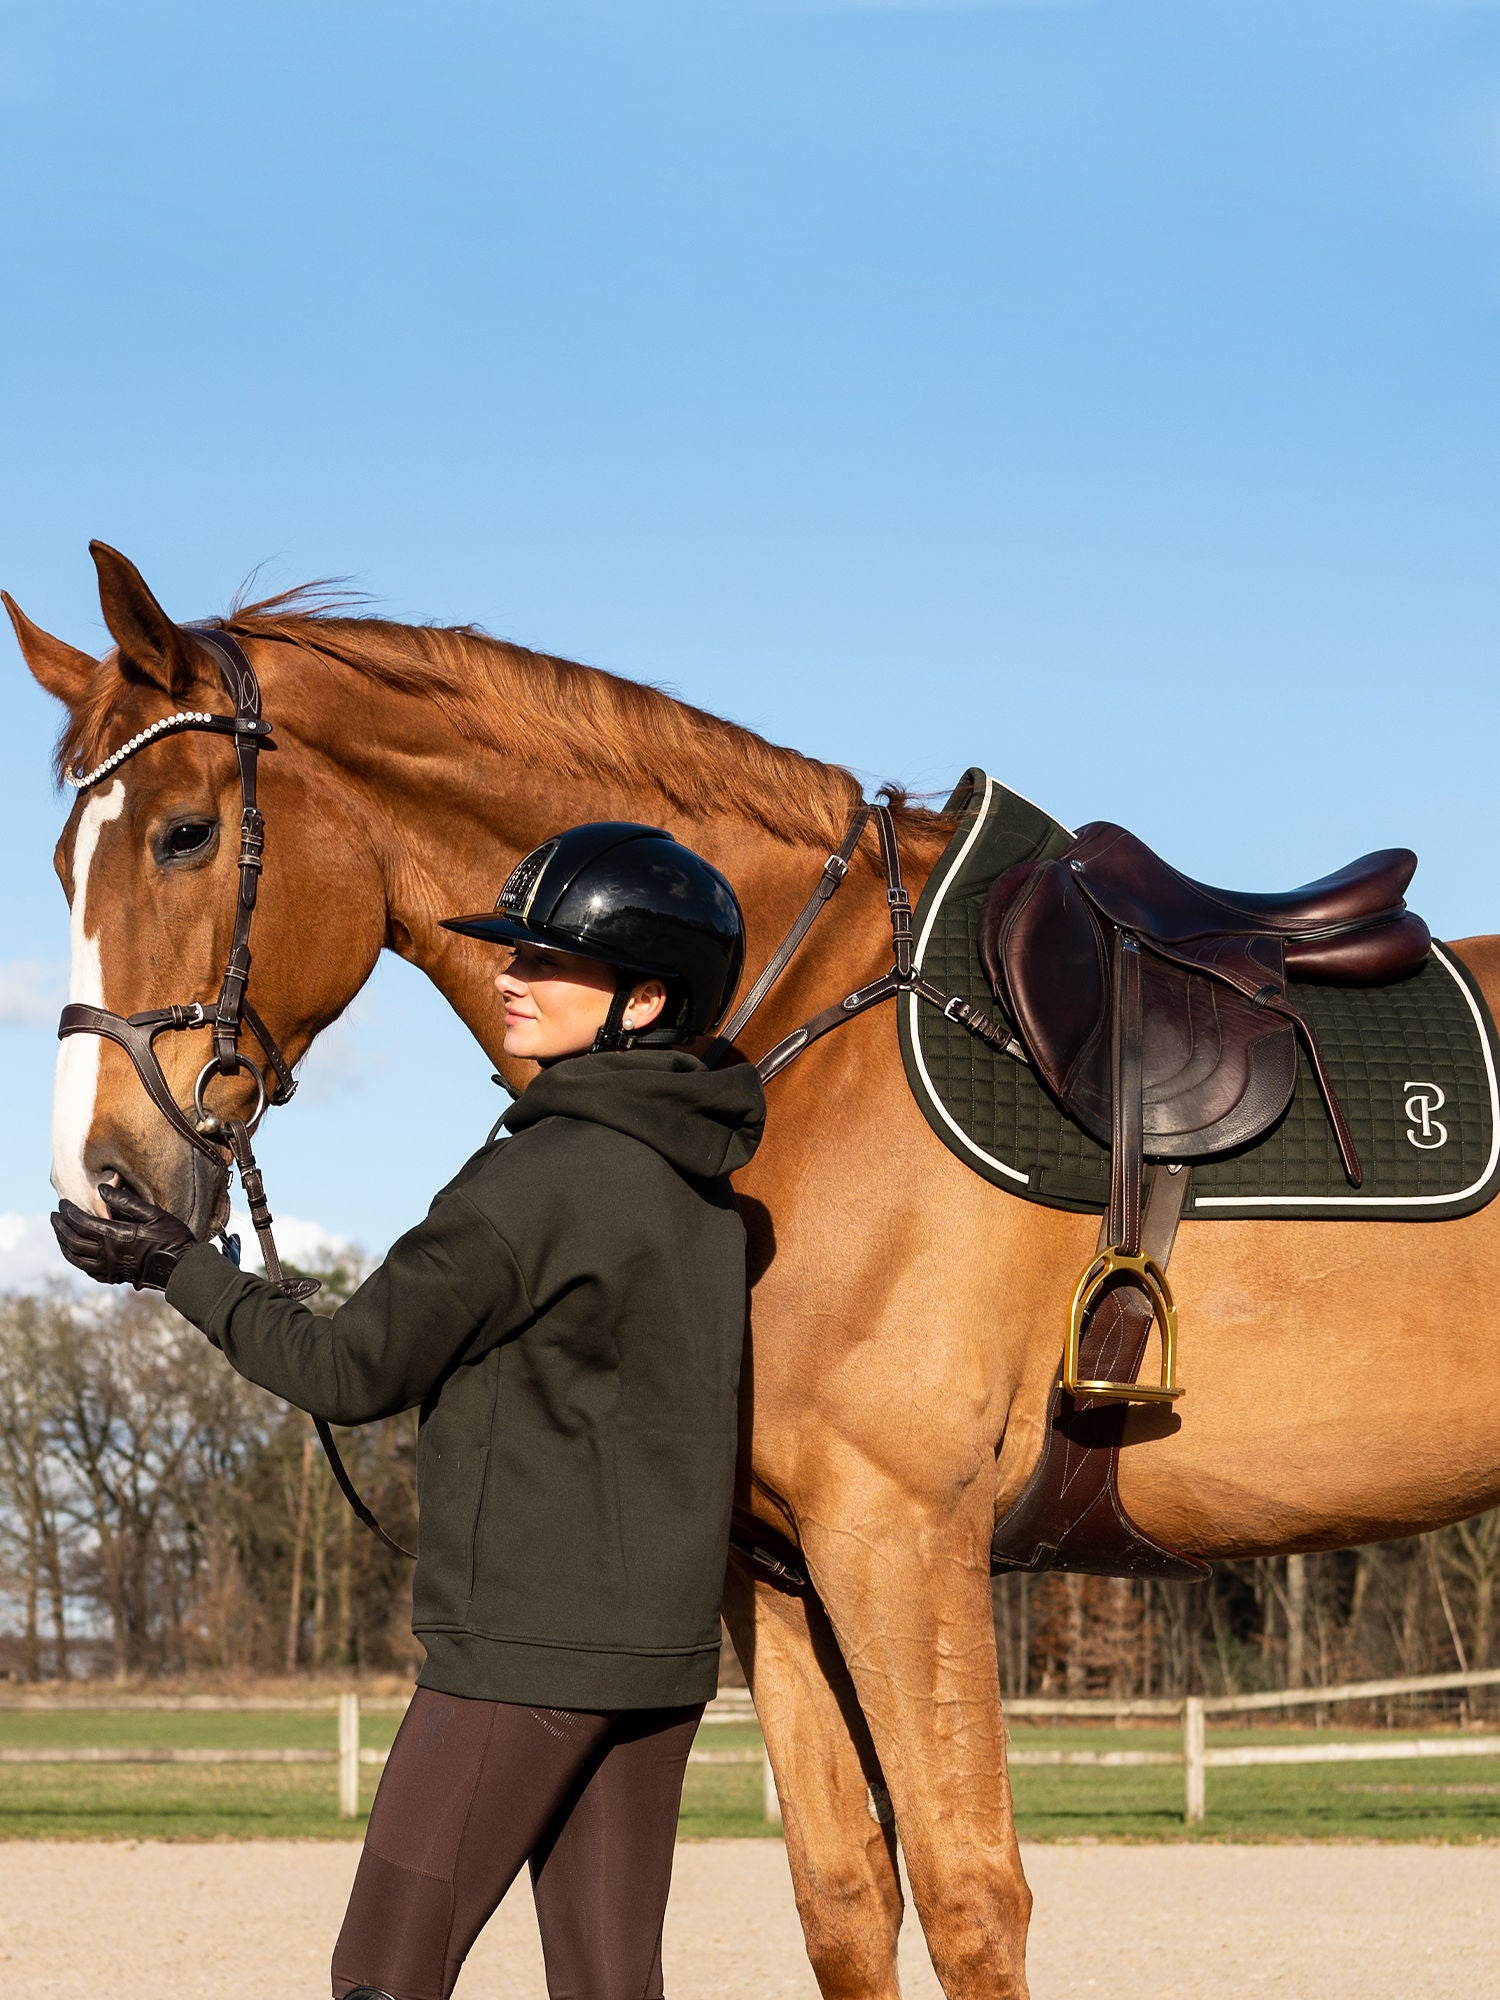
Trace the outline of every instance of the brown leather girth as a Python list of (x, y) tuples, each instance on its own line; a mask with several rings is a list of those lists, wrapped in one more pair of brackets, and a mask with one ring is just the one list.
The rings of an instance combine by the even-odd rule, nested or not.
[[(1121, 1403), (1071, 1399), (1055, 1384), (1049, 1402), (1042, 1454), (1025, 1490), (996, 1528), (991, 1547), (992, 1572), (1065, 1570), (1101, 1575), (1189, 1581), (1209, 1575), (1209, 1564), (1158, 1542), (1138, 1528), (1124, 1508), (1118, 1490), (1118, 1456), (1129, 1409)], [(1136, 1380), (1154, 1321), (1149, 1306), (1138, 1289), (1122, 1283), (1107, 1291), (1090, 1317), (1081, 1342), (1080, 1375), (1091, 1379)], [(1189, 1166), (1156, 1167), (1139, 1229), (1142, 1248), (1165, 1270), (1192, 1175)], [(1115, 1215), (1107, 1212), (1100, 1229), (1100, 1247), (1107, 1247)]]

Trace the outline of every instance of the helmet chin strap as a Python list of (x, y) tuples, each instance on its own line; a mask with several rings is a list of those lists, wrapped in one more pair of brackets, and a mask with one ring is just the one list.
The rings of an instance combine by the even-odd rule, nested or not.
[(624, 1017), (635, 982), (627, 975), (622, 977), (615, 989), (605, 1021), (598, 1031), (590, 1048), (590, 1053), (610, 1052), (630, 1047), (634, 1039), (624, 1028)]
[(625, 1027), (624, 1018), (636, 980), (628, 973), (623, 975), (613, 994), (606, 1018), (589, 1049), (589, 1053), (627, 1051), (637, 1047), (674, 1047), (687, 1039), (682, 1031), (667, 1025), (659, 1016), (641, 1030), (630, 1030)]

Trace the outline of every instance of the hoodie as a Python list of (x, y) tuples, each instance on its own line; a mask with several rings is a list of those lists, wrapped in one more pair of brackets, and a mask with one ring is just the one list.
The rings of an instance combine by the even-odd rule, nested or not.
[(746, 1315), (745, 1237), (726, 1176), (753, 1156), (764, 1123), (764, 1095), (751, 1067), (712, 1071), (677, 1049), (573, 1057), (542, 1072), (504, 1116), (511, 1135), (477, 1152), (361, 1288), (331, 1317), (318, 1316), (202, 1244), (181, 1258), (166, 1298), (209, 1336), (242, 1375), (331, 1423), (351, 1426), (417, 1407), (420, 1524), (412, 1627), (428, 1652), (419, 1684), (451, 1694), (561, 1708), (620, 1709), (693, 1704), (713, 1696), (736, 1445), (736, 1397)]

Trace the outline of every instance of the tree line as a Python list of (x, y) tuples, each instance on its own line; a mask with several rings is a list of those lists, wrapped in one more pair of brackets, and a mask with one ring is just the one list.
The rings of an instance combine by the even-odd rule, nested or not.
[[(25, 1680), (108, 1673), (117, 1679), (211, 1671), (240, 1675), (306, 1670), (387, 1670), (408, 1667), (420, 1653), (410, 1634), (410, 1567), (361, 1528), (335, 1486), (308, 1417), (242, 1380), (205, 1338), (154, 1294), (110, 1293), (84, 1297), (60, 1290), (0, 1298), (0, 1590), (5, 1597), (4, 1665)], [(410, 1546), (415, 1522), (415, 1414), (337, 1434), (351, 1476), (384, 1525)], [(318, 1272), (324, 1287), (310, 1303), (326, 1313), (348, 1295), (363, 1273), (343, 1265)]]
[[(202, 1336), (154, 1295), (57, 1291), (0, 1299), (0, 1668), (27, 1680), (96, 1676), (406, 1671), (420, 1655), (410, 1633), (410, 1566), (362, 1530), (336, 1488), (307, 1417), (242, 1380)], [(1001, 1680), (1007, 1693), (1136, 1696), (1225, 1693), (1483, 1668), (1495, 1662), (1500, 1510), (1425, 1536), (1338, 1553), (1217, 1564), (1209, 1580), (1188, 1585), (1069, 1576), (997, 1577), (992, 1589)], [(412, 1413), (338, 1436), (356, 1486), (396, 1538), (414, 1546), (416, 1416)], [(355, 1264), (323, 1270), (313, 1309), (332, 1311), (364, 1274)]]

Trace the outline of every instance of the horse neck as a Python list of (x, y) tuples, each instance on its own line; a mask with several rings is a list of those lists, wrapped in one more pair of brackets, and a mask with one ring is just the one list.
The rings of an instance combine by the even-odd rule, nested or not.
[[(749, 814), (686, 815), (654, 786), (646, 769), (628, 787), (581, 781), (571, 775), (526, 766), (487, 745), (458, 740), (452, 730), (413, 701), (395, 728), (352, 738), (329, 731), (323, 747), (360, 795), (361, 812), (386, 887), (385, 944), (430, 977), (509, 1081), (524, 1084), (532, 1066), (512, 1064), (501, 1051), (502, 1023), (488, 950), (441, 929), (443, 917), (492, 907), (500, 885), (520, 856), (565, 825), (612, 819), (661, 824), (719, 868), (735, 886), (745, 912), (749, 943), (747, 978), (755, 975), (816, 885), (830, 842), (783, 838)], [(884, 878), (872, 829), (833, 907), (786, 974), (757, 1022), (756, 1046), (768, 1045), (809, 1011), (874, 976), (890, 959)], [(907, 830), (902, 845), (916, 887), (942, 847), (942, 833)]]

